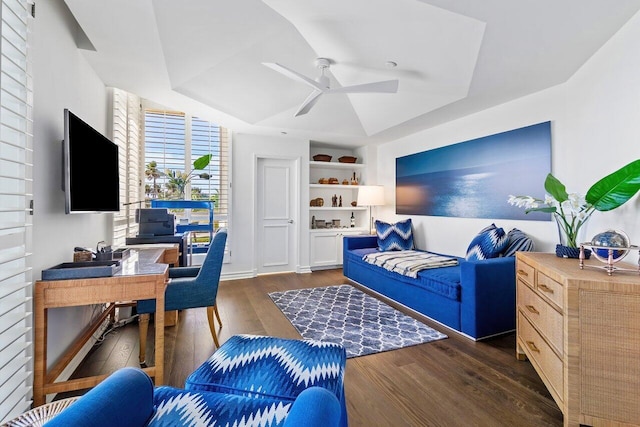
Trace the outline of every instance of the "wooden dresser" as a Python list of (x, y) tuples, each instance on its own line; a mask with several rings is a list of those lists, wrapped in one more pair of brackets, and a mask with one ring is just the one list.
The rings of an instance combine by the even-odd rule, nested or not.
[[(589, 425), (594, 426), (617, 426), (640, 425), (640, 276), (632, 272), (617, 272), (610, 276), (604, 270), (580, 269), (578, 260), (557, 258), (555, 254), (518, 252), (516, 262), (517, 292), (517, 343), (516, 354), (519, 360), (529, 359), (563, 413), (565, 426)], [(588, 260), (586, 265), (603, 265), (595, 260)], [(638, 253), (631, 253), (628, 257), (635, 258)], [(638, 268), (630, 264), (628, 268)]]

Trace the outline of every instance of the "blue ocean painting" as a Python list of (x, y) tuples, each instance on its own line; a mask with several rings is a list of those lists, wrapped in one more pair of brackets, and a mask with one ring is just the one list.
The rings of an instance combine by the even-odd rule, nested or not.
[(541, 220), (546, 221), (551, 219), (549, 214), (538, 212), (525, 214), (524, 209), (509, 205), (507, 201), (509, 195), (527, 195), (544, 199), (544, 181), (551, 168), (551, 122), (544, 122), (538, 124), (406, 156), (396, 159), (396, 214), (499, 219)]

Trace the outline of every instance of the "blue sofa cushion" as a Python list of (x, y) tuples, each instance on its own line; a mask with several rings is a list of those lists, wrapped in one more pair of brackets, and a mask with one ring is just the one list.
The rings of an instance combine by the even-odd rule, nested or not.
[[(344, 257), (351, 258), (364, 268), (370, 271), (372, 275), (384, 277), (412, 286), (407, 288), (407, 292), (413, 292), (410, 287), (414, 286), (445, 297), (449, 299), (458, 301), (460, 298), (460, 265), (451, 267), (428, 269), (418, 272), (418, 277), (415, 279), (369, 264), (362, 260), (364, 256), (370, 253), (378, 252), (377, 248), (363, 248), (361, 249), (354, 249), (347, 252)], [(464, 259), (458, 258), (459, 265)], [(397, 286), (402, 286), (399, 282)]]
[(507, 245), (504, 251), (503, 256), (508, 257), (513, 257), (517, 251), (531, 251), (534, 249), (534, 245), (533, 241), (527, 234), (516, 228), (514, 228), (507, 233)]
[(320, 386), (332, 392), (340, 401), (343, 397), (343, 389), (344, 369), (346, 365), (346, 353), (344, 347), (337, 344), (308, 340), (296, 340), (254, 335), (235, 335), (228, 340), (206, 361), (188, 377), (185, 383), (185, 390), (202, 390), (236, 394), (251, 397), (261, 397), (283, 399), (293, 401), (303, 391), (312, 386)]
[(411, 218), (406, 220), (392, 224), (377, 220), (375, 221), (375, 225), (379, 250), (383, 251), (400, 250), (409, 250), (414, 249)]
[(156, 387), (153, 400), (156, 407), (155, 413), (147, 426), (152, 427), (199, 426), (254, 426), (275, 427), (284, 426), (285, 420), (292, 406), (292, 402), (270, 399), (258, 399), (230, 394), (188, 391), (165, 386)]
[(506, 234), (503, 229), (495, 226), (495, 224), (491, 224), (491, 225), (481, 230), (472, 240), (467, 250), (466, 257), (467, 261), (473, 261), (482, 260), (499, 257), (506, 247), (507, 243), (508, 243)]

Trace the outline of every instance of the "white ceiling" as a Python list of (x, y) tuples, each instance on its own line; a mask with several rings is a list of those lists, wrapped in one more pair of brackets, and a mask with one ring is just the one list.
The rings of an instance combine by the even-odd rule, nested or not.
[[(357, 146), (388, 141), (564, 82), (640, 8), (640, 0), (321, 0), (245, 0), (223, 1), (201, 0), (64, 0), (94, 49), (82, 49), (87, 59), (106, 84), (124, 89), (167, 107), (188, 111), (240, 132), (276, 135), (283, 133), (316, 141)], [(326, 94), (305, 116), (292, 116), (310, 92), (309, 86), (296, 82), (264, 66), (262, 62), (276, 62), (314, 79), (321, 73), (314, 64), (317, 57), (331, 58), (331, 88), (398, 78), (400, 87), (397, 94)], [(386, 60), (398, 63), (396, 69), (385, 66)]]

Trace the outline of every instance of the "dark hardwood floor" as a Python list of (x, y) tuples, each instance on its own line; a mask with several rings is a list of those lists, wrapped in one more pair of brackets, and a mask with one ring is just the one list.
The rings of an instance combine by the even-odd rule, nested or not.
[[(387, 352), (349, 359), (347, 363), (345, 383), (350, 426), (562, 426), (562, 414), (529, 362), (520, 362), (515, 359), (515, 333), (479, 342), (474, 342), (423, 318), (418, 319), (449, 335), (448, 339)], [(287, 274), (269, 275), (251, 279), (220, 282), (218, 305), (223, 324), (220, 334), (221, 342), (238, 333), (270, 335), (288, 338), (300, 338), (299, 334), (268, 297), (268, 292), (348, 283), (340, 270), (328, 270), (305, 274)], [(166, 383), (181, 388), (187, 376), (215, 350), (207, 324), (205, 308), (181, 311), (178, 326), (166, 328)], [(78, 369), (76, 375), (108, 373), (124, 366), (137, 366), (138, 341), (137, 323), (132, 323), (109, 334), (101, 345), (96, 346)], [(150, 360), (154, 356), (151, 332), (148, 347)]]

